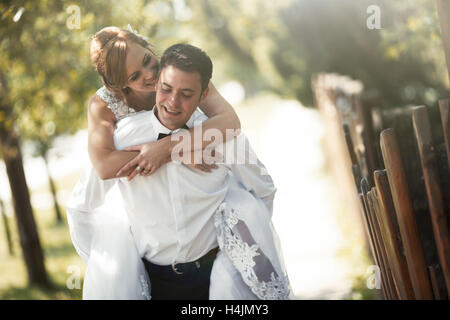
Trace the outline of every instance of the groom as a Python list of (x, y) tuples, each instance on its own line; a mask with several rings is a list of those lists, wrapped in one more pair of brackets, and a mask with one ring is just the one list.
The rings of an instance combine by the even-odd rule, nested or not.
[[(122, 194), (136, 245), (150, 278), (152, 299), (208, 299), (212, 267), (218, 251), (218, 233), (215, 225), (214, 217), (230, 190), (235, 186), (234, 204), (242, 206), (249, 197), (256, 197), (262, 200), (270, 213), (275, 192), (273, 182), (269, 175), (260, 175), (266, 168), (255, 158), (253, 163), (242, 165), (220, 165), (211, 173), (199, 172), (174, 161), (166, 164), (149, 177), (139, 176), (130, 181), (122, 177), (118, 184)], [(195, 109), (208, 94), (208, 86), (212, 73), (212, 63), (208, 56), (200, 49), (186, 44), (177, 44), (167, 49), (161, 58), (161, 69), (157, 88), (156, 105), (150, 113), (139, 115), (132, 130), (125, 129), (133, 121), (125, 122), (116, 128), (115, 141), (116, 149), (124, 149), (132, 145), (134, 140), (144, 135), (152, 141), (179, 131), (185, 126), (192, 127), (196, 121), (205, 121), (206, 116)], [(251, 245), (250, 250), (239, 252), (243, 255), (254, 254), (250, 258), (270, 272), (258, 276), (258, 280), (269, 281), (273, 268), (262, 252), (253, 253), (255, 241), (252, 237), (244, 222), (239, 220), (232, 231), (241, 232), (246, 238), (246, 245)], [(265, 219), (262, 212), (259, 219)]]
[[(71, 237), (77, 251), (88, 263), (83, 293), (88, 298), (149, 298), (148, 273), (152, 299), (289, 299), (289, 284), (283, 268), (271, 223), (272, 206), (275, 188), (272, 180), (247, 144), (246, 136), (239, 134), (236, 139), (217, 147), (227, 160), (211, 173), (200, 172), (174, 160), (166, 164), (149, 176), (138, 176), (129, 182), (127, 178), (102, 181), (92, 168), (86, 171), (75, 188), (67, 206)], [(117, 122), (114, 132), (115, 149), (121, 150), (174, 133), (175, 139), (184, 126), (193, 127), (195, 122), (203, 122), (208, 118), (196, 108), (208, 93), (207, 86), (212, 74), (212, 62), (204, 52), (190, 45), (178, 44), (166, 50), (161, 59), (161, 69), (157, 88), (156, 105), (151, 112), (138, 112)], [(217, 135), (207, 130), (205, 138)]]
[[(152, 290), (152, 299), (208, 299), (211, 269), (218, 250), (215, 233), (211, 223), (205, 223), (213, 208), (200, 205), (196, 209), (195, 204), (198, 199), (188, 197), (191, 193), (185, 189), (193, 187), (185, 184), (182, 192), (172, 194), (183, 196), (185, 203), (183, 208), (174, 208), (173, 212), (175, 217), (178, 231), (187, 235), (197, 236), (198, 240), (190, 242), (188, 250), (183, 250), (183, 240), (179, 241), (177, 250), (171, 249), (172, 254), (183, 260), (188, 254), (182, 251), (190, 251), (190, 256), (202, 254), (200, 258), (193, 262), (175, 263), (165, 266), (154, 263), (155, 261), (163, 263), (157, 256), (149, 257), (153, 262), (144, 257), (143, 261), (150, 278)], [(160, 67), (160, 73), (156, 96), (156, 104), (152, 121), (154, 127), (158, 132), (158, 140), (170, 134), (175, 130), (188, 126), (192, 126), (194, 118), (199, 118), (199, 114), (192, 116), (197, 107), (208, 94), (208, 86), (212, 73), (212, 64), (210, 59), (203, 51), (190, 45), (178, 44), (167, 49), (161, 58)], [(191, 220), (191, 227), (188, 221), (183, 228), (181, 212)], [(169, 195), (176, 185), (176, 180), (166, 181), (169, 185)], [(170, 173), (174, 169), (170, 163), (166, 170)], [(180, 200), (173, 199), (181, 206)], [(222, 199), (224, 195), (221, 194), (217, 199)]]

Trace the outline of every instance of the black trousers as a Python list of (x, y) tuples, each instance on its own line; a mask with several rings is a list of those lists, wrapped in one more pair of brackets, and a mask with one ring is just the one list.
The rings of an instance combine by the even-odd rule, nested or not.
[(176, 264), (174, 269), (172, 265), (166, 266), (156, 265), (144, 259), (143, 260), (151, 282), (151, 300), (209, 300), (209, 294), (210, 279), (212, 266), (216, 256), (218, 249), (217, 247), (201, 258), (196, 261), (187, 263)]

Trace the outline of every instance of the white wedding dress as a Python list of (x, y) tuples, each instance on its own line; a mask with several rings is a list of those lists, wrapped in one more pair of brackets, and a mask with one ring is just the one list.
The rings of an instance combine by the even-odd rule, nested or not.
[[(73, 190), (67, 206), (67, 213), (71, 237), (75, 248), (87, 265), (83, 288), (83, 299), (151, 299), (151, 283), (135, 244), (116, 180), (101, 180), (93, 168), (88, 167)], [(273, 197), (264, 201), (257, 196), (254, 190), (247, 190), (239, 181), (239, 177), (235, 177), (225, 199), (214, 214), (214, 223), (217, 233), (217, 239), (220, 249), (212, 268), (210, 287), (210, 299), (239, 300), (266, 299), (291, 299), (292, 295), (282, 256), (279, 240), (271, 222)], [(103, 87), (96, 92), (107, 103), (119, 121), (127, 116), (137, 113)]]

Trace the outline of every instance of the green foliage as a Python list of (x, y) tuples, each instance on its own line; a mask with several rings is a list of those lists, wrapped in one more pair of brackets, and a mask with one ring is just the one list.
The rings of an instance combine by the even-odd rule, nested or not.
[[(407, 1), (365, 0), (358, 1), (348, 0), (285, 0), (276, 2), (263, 0), (229, 1), (191, 0), (182, 1), (156, 0), (110, 1), (94, 2), (85, 0), (71, 1), (4, 1), (0, 6), (0, 69), (6, 74), (10, 92), (9, 98), (14, 106), (14, 117), (19, 120), (20, 130), (24, 138), (49, 145), (55, 136), (65, 133), (72, 133), (86, 123), (86, 103), (89, 97), (101, 83), (89, 60), (89, 48), (90, 36), (103, 27), (109, 25), (124, 27), (129, 23), (142, 34), (149, 37), (159, 53), (169, 45), (181, 41), (193, 43), (207, 49), (215, 63), (215, 79), (238, 78), (251, 95), (262, 89), (269, 89), (284, 96), (293, 97), (308, 105), (312, 104), (310, 81), (312, 75), (319, 72), (338, 72), (362, 80), (368, 89), (378, 89), (385, 105), (390, 107), (408, 104), (435, 103), (437, 99), (447, 94), (444, 58), (436, 12), (433, 1), (419, 0), (412, 4)], [(366, 25), (368, 6), (374, 4), (381, 8), (381, 30), (369, 30)], [(70, 29), (66, 24), (72, 13), (67, 11), (70, 4), (80, 7), (80, 29)], [(23, 13), (15, 23), (14, 18), (23, 6)], [(7, 121), (4, 114), (0, 114), (0, 121)]]
[(399, 72), (392, 74), (392, 82), (400, 84), (396, 93), (405, 104), (424, 104), (433, 105), (441, 98), (448, 97), (448, 79), (446, 69), (444, 52), (436, 9), (434, 1), (418, 0), (413, 3), (405, 1), (396, 1), (390, 2), (392, 17), (391, 27), (382, 31), (381, 45), (384, 50), (384, 58), (397, 65)]
[[(50, 146), (55, 137), (62, 134), (71, 134), (86, 125), (86, 108), (88, 99), (102, 83), (90, 62), (89, 51), (91, 36), (103, 27), (110, 25), (124, 27), (131, 22), (134, 28), (141, 28), (141, 33), (152, 34), (152, 28), (156, 28), (156, 22), (148, 22), (142, 12), (149, 1), (107, 1), (99, 2), (80, 0), (78, 1), (7, 1), (0, 4), (0, 51), (1, 55), (0, 70), (6, 76), (9, 92), (8, 100), (12, 105), (13, 110), (10, 115), (0, 114), (0, 121), (14, 121), (18, 123), (21, 138), (37, 142), (37, 154), (43, 155)], [(77, 13), (70, 8), (74, 6), (79, 9), (79, 27), (73, 17)]]
[[(295, 97), (304, 104), (311, 105), (313, 96), (310, 87), (311, 75), (320, 72), (336, 72), (362, 80), (367, 89), (377, 89), (384, 105), (389, 108), (409, 104), (435, 103), (437, 99), (449, 94), (446, 84), (445, 63), (434, 2), (422, 0), (411, 3), (407, 1), (365, 0), (314, 0), (288, 0), (275, 2), (261, 0), (239, 1), (217, 1), (201, 0), (188, 2), (196, 14), (189, 24), (205, 38), (204, 43), (216, 59), (223, 57), (227, 62), (226, 72), (232, 77), (237, 77), (251, 94), (262, 88), (268, 88), (284, 96)], [(380, 6), (381, 30), (367, 28), (367, 20), (372, 14), (366, 10), (371, 4)]]
[[(70, 29), (65, 25), (70, 14), (65, 10), (74, 1), (15, 1), (1, 4), (0, 52), (3, 58), (0, 67), (2, 71), (6, 76), (9, 92), (8, 100), (11, 104), (13, 109), (10, 116), (17, 121), (21, 138), (40, 142), (42, 148), (46, 150), (57, 135), (65, 133), (73, 133), (84, 124), (86, 116), (85, 108), (87, 95), (92, 92), (98, 84), (98, 78), (90, 66), (88, 50), (90, 28)], [(80, 26), (92, 24), (93, 17), (89, 15), (82, 15)], [(23, 10), (19, 19), (17, 13)]]
[(367, 286), (367, 277), (363, 275), (358, 275), (353, 281), (351, 296), (348, 300), (380, 300), (381, 290), (377, 289), (369, 289)]

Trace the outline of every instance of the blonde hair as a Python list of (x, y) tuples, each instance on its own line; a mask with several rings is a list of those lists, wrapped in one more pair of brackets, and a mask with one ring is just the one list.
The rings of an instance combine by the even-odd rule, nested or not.
[(130, 31), (116, 27), (105, 27), (96, 33), (93, 37), (90, 48), (90, 54), (91, 60), (102, 79), (103, 84), (118, 97), (128, 104), (127, 97), (129, 93), (129, 89), (124, 87), (127, 82), (126, 60), (129, 43), (134, 43), (148, 49), (155, 54), (151, 45), (144, 39)]

